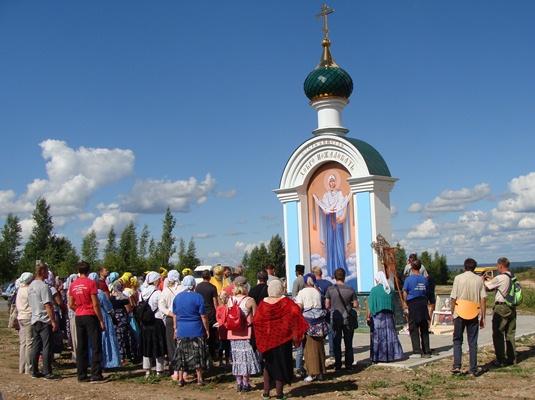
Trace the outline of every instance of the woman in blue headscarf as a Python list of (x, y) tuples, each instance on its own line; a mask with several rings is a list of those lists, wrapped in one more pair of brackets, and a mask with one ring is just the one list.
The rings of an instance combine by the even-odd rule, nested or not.
[[(106, 331), (101, 332), (102, 352), (102, 362), (101, 360), (102, 367), (107, 369), (112, 368), (116, 368), (120, 366), (120, 356), (118, 342), (115, 327), (113, 321), (114, 314), (113, 313), (113, 307), (109, 299), (101, 289), (98, 289), (98, 293), (97, 295), (100, 305), (102, 315), (105, 323)], [(94, 272), (89, 275), (89, 279), (94, 280), (96, 283), (99, 279), (98, 274)]]

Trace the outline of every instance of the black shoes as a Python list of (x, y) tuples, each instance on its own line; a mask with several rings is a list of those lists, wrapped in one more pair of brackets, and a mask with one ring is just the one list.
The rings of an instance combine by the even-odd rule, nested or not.
[(107, 380), (101, 375), (97, 376), (92, 376), (89, 381), (91, 383), (99, 383), (104, 382)]

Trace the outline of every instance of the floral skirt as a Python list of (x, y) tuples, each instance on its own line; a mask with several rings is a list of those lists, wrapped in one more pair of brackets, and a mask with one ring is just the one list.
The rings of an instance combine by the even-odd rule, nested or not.
[(400, 343), (396, 329), (392, 312), (382, 311), (373, 316), (373, 329), (370, 335), (370, 357), (372, 362), (389, 362), (401, 360), (404, 356), (403, 350)]
[(196, 337), (194, 338), (186, 338), (178, 339), (177, 342), (173, 363), (174, 370), (193, 371), (197, 369), (207, 369), (209, 357), (208, 347), (204, 338), (202, 337)]
[(250, 343), (250, 339), (246, 339), (242, 340), (230, 340), (231, 345), (232, 363), (232, 374), (236, 376), (245, 376), (254, 375), (260, 373), (260, 363)]

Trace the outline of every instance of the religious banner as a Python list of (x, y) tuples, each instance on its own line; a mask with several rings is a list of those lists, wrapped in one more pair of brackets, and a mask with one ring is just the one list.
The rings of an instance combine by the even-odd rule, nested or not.
[(324, 277), (333, 277), (336, 268), (343, 268), (346, 272), (346, 282), (352, 286), (356, 286), (357, 269), (356, 264), (355, 239), (354, 235), (355, 229), (355, 219), (353, 215), (353, 200), (347, 180), (351, 174), (338, 162), (329, 162), (324, 164), (314, 173), (309, 182), (307, 194), (308, 201), (309, 234), (311, 261), (311, 267), (318, 266), (322, 268)]

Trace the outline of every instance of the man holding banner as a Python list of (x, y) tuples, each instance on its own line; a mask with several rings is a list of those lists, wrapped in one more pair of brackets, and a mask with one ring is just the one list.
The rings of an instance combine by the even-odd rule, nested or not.
[(479, 328), (484, 328), (485, 324), (486, 302), (486, 292), (482, 278), (473, 272), (478, 264), (474, 259), (469, 258), (464, 261), (464, 266), (465, 272), (455, 277), (451, 294), (451, 309), (454, 319), (453, 348), (454, 356), (452, 374), (461, 374), (462, 349), (463, 335), (466, 327), (469, 350), (469, 358), (470, 364), (469, 373), (475, 376), (479, 376), (483, 371), (477, 367), (477, 343)]

